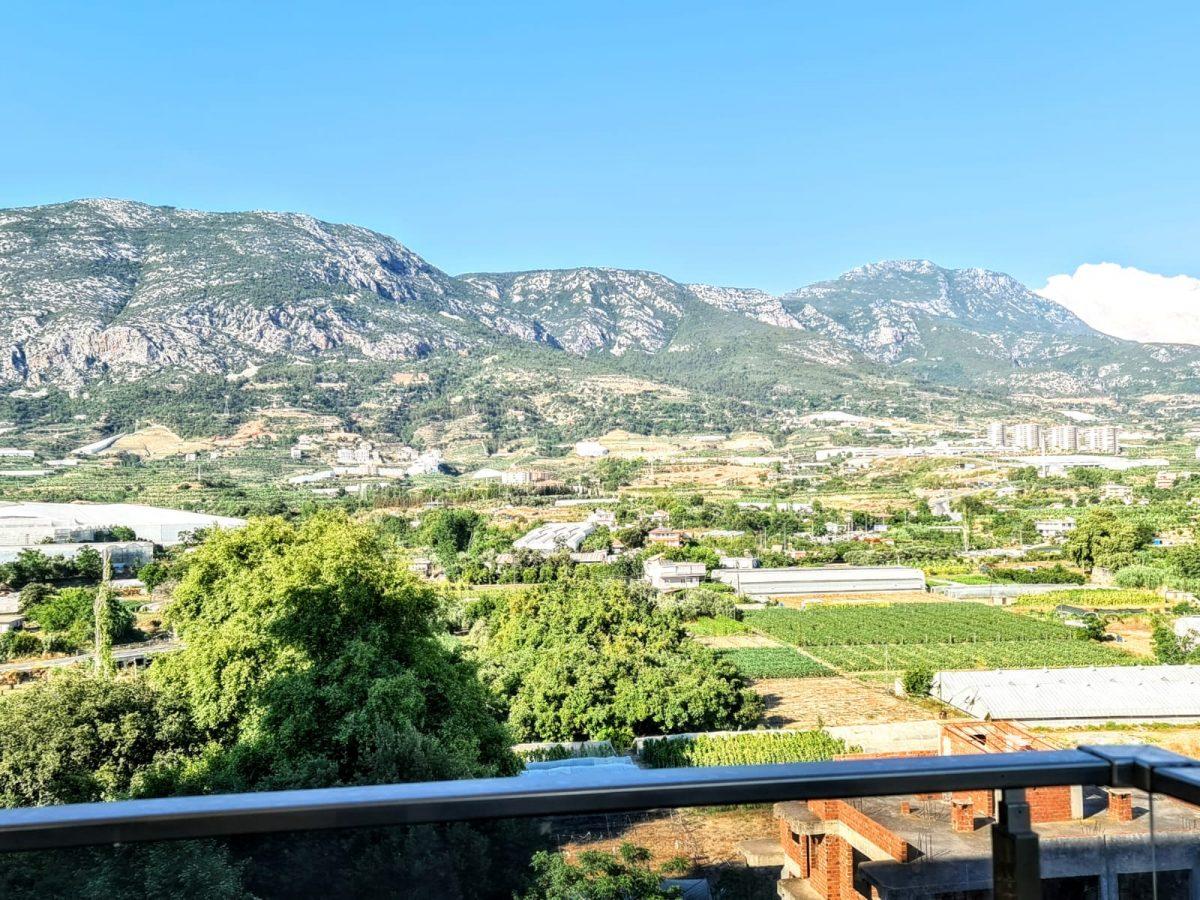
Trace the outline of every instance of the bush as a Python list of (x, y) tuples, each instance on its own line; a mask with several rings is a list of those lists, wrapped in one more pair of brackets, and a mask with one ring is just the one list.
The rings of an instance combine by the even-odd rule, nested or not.
[(918, 668), (905, 671), (902, 676), (902, 685), (906, 694), (912, 696), (928, 696), (932, 689), (934, 677), (933, 670), (926, 668)]
[(1156, 567), (1145, 565), (1134, 565), (1123, 568), (1116, 573), (1114, 580), (1118, 587), (1128, 589), (1141, 589), (1154, 590), (1162, 586), (1166, 581), (1168, 574), (1165, 570)]
[(676, 613), (682, 621), (694, 621), (701, 618), (716, 618), (723, 617), (736, 620), (741, 620), (741, 613), (736, 607), (736, 595), (729, 592), (715, 590), (707, 586), (689, 589), (681, 592), (661, 595), (657, 601), (660, 608)]

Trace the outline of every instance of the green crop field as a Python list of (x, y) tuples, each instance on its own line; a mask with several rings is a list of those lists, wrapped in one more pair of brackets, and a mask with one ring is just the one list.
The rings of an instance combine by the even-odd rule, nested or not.
[(943, 669), (1066, 667), (1079, 666), (1132, 665), (1142, 660), (1113, 646), (1082, 639), (1080, 632), (1055, 621), (1042, 620), (992, 607), (968, 603), (924, 603), (887, 606), (831, 606), (804, 610), (770, 609), (748, 613), (746, 619), (751, 629), (805, 649), (832, 668), (846, 672), (887, 672), (918, 668)]
[(748, 765), (785, 762), (822, 761), (850, 751), (844, 741), (833, 737), (823, 730), (761, 733), (752, 732), (730, 735), (703, 735), (693, 738), (662, 739), (648, 740), (642, 744), (641, 757), (651, 768), (669, 768), (732, 765)]
[(698, 636), (726, 636), (749, 633), (750, 629), (746, 624), (726, 616), (719, 616), (715, 617), (703, 616), (692, 622), (687, 623), (686, 627), (691, 634)]
[(764, 679), (777, 678), (801, 678), (827, 676), (834, 675), (833, 671), (791, 648), (777, 647), (722, 649), (719, 654), (733, 663), (747, 677)]
[(849, 672), (894, 671), (921, 668), (940, 670), (988, 668), (1042, 668), (1090, 666), (1134, 665), (1145, 661), (1110, 645), (1084, 640), (1067, 640), (997, 641), (991, 642), (825, 646), (810, 651), (832, 667)]
[(852, 605), (816, 607), (806, 610), (775, 608), (746, 613), (746, 622), (753, 629), (787, 643), (807, 647), (862, 644), (901, 644), (1047, 640), (1074, 638), (1074, 633), (1062, 625), (1021, 616), (997, 608), (971, 603), (913, 603), (889, 605)]

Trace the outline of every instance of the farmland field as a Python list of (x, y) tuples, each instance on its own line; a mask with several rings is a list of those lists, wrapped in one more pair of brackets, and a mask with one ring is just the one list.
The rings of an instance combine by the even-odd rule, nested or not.
[(814, 729), (809, 731), (762, 733), (751, 732), (731, 735), (702, 735), (692, 738), (662, 739), (647, 740), (642, 745), (641, 754), (643, 761), (653, 768), (673, 768), (699, 766), (742, 765), (787, 762), (821, 761), (850, 751), (845, 742), (832, 736), (823, 730)]
[(996, 608), (967, 603), (872, 605), (868, 606), (819, 607), (807, 610), (770, 609), (748, 613), (745, 620), (755, 631), (802, 648), (832, 668), (846, 673), (891, 672), (916, 668), (945, 669), (1065, 667), (1138, 664), (1139, 658), (1110, 645), (1081, 639), (1080, 632), (1054, 621), (1040, 620)]
[(717, 637), (748, 633), (750, 630), (748, 626), (741, 622), (726, 616), (719, 616), (715, 617), (703, 616), (685, 625), (691, 634), (699, 636)]
[(1135, 665), (1145, 661), (1109, 645), (1090, 641), (1074, 639), (1066, 641), (1044, 640), (909, 644), (857, 645), (830, 646), (813, 649), (814, 654), (834, 668), (849, 672), (890, 671), (919, 668), (933, 669), (1027, 668), (1126, 665)]
[(719, 651), (720, 655), (732, 662), (746, 677), (764, 679), (819, 677), (833, 675), (832, 671), (819, 663), (793, 649), (784, 647), (765, 647), (761, 648), (733, 649)]
[(886, 606), (872, 605), (815, 607), (804, 611), (775, 608), (746, 613), (746, 621), (750, 627), (784, 642), (806, 647), (858, 644), (904, 644), (1073, 639), (1075, 634), (1064, 626), (1013, 614), (997, 608), (971, 603), (910, 603)]

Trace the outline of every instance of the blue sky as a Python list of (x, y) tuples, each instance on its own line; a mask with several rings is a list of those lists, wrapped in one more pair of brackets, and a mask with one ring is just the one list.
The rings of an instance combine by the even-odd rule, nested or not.
[(1111, 261), (1167, 274), (1200, 274), (1200, 70), (1195, 49), (1200, 13), (1196, 4), (1022, 3), (371, 3), (64, 3), (11, 0), (5, 6), (0, 72), (0, 206), (29, 205), (85, 196), (113, 196), (200, 209), (291, 209), (390, 233), (448, 272), (599, 265), (655, 269), (679, 279), (785, 290), (874, 259), (915, 256), (1002, 269), (1034, 285), (1085, 262)]

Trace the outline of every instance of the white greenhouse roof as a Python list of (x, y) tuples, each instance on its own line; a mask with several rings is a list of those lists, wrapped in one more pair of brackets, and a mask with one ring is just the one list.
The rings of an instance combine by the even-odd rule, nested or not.
[(556, 523), (541, 525), (514, 542), (514, 547), (527, 549), (543, 553), (553, 553), (563, 548), (573, 551), (577, 550), (585, 538), (595, 530), (595, 525), (588, 522)]
[(1173, 666), (1123, 666), (1082, 668), (939, 672), (934, 681), (933, 696), (978, 718), (1034, 720), (1102, 720), (1200, 717), (1200, 665)]

